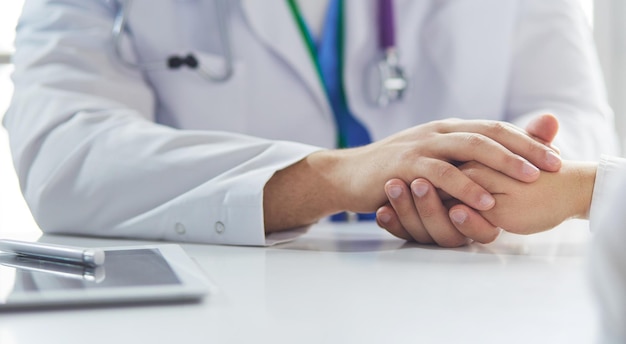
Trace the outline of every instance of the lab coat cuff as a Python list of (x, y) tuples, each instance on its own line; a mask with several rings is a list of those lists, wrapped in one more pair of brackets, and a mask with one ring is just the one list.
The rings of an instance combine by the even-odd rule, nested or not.
[(626, 159), (614, 157), (606, 155), (602, 155), (597, 169), (590, 209), (590, 227), (593, 232), (606, 216), (610, 215), (612, 201), (614, 200), (613, 194), (615, 193), (615, 186), (620, 185), (626, 168)]
[(199, 225), (197, 230), (187, 231), (185, 241), (233, 245), (258, 246), (268, 246), (295, 239), (307, 231), (309, 227), (302, 227), (283, 232), (266, 235), (264, 225), (263, 196), (264, 186), (273, 175), (277, 171), (293, 164), (321, 148), (313, 146), (278, 141), (273, 143), (258, 156), (260, 163), (267, 164), (260, 169), (250, 165), (247, 171), (239, 171), (230, 176), (224, 176), (220, 184), (221, 191), (217, 191), (218, 196), (211, 201), (200, 199), (198, 204), (181, 216), (190, 218), (203, 219), (204, 225)]

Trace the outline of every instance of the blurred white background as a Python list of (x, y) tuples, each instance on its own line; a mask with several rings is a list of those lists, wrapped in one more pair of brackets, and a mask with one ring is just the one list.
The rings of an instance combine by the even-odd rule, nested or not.
[[(626, 103), (624, 85), (626, 85), (626, 36), (626, 11), (626, 0), (579, 0), (587, 16), (590, 25), (594, 27), (598, 46), (607, 81), (610, 99), (617, 115), (617, 122), (622, 133), (626, 133)], [(38, 234), (38, 230), (22, 198), (11, 160), (8, 145), (8, 140), (5, 130), (1, 127), (0, 132), (0, 233), (21, 233), (21, 235), (33, 235)], [(12, 92), (12, 86), (9, 79), (11, 67), (7, 62), (13, 47), (14, 33), (18, 17), (24, 2), (23, 0), (0, 0), (0, 120), (8, 106)]]
[[(29, 236), (38, 235), (39, 231), (22, 197), (11, 159), (8, 144), (8, 138), (5, 131), (2, 127), (0, 133), (0, 234), (17, 233), (21, 236)], [(9, 53), (13, 48), (14, 33), (17, 20), (23, 4), (24, 0), (0, 0), (0, 120), (8, 107), (13, 89), (9, 78), (12, 67), (2, 62), (7, 62)]]

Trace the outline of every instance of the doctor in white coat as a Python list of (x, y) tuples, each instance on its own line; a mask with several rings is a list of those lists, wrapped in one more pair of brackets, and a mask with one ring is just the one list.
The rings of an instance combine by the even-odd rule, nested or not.
[[(22, 190), (38, 224), (43, 231), (229, 244), (266, 245), (293, 236), (299, 228), (338, 211), (372, 212), (389, 201), (383, 184), (394, 177), (408, 183), (420, 176), (479, 211), (494, 207), (493, 197), (453, 167), (457, 161), (477, 160), (527, 183), (539, 177), (538, 169), (557, 170), (561, 163), (552, 150), (533, 141), (513, 127), (492, 120), (509, 122), (524, 128), (538, 113), (555, 113), (562, 127), (554, 142), (565, 158), (596, 159), (600, 153), (615, 153), (617, 142), (590, 31), (576, 0), (454, 0), (394, 1), (395, 47), (410, 84), (401, 99), (385, 106), (375, 105), (365, 85), (370, 85), (371, 70), (382, 54), (377, 38), (377, 7), (375, 1), (345, 0), (343, 6), (342, 83), (345, 101), (354, 118), (365, 128), (374, 143), (357, 148), (336, 150), (337, 124), (299, 23), (286, 1), (230, 1), (217, 7), (214, 0), (27, 0), (17, 29), (13, 102), (4, 120)], [(315, 37), (324, 15), (325, 2), (300, 1), (302, 16)], [(196, 68), (167, 68), (167, 60), (192, 66), (188, 53), (206, 70), (228, 76), (223, 82), (208, 81)], [(434, 241), (447, 247), (461, 244), (446, 234)], [(113, 27), (121, 28), (119, 35), (112, 35)], [(431, 236), (438, 236), (437, 229), (428, 229)], [(232, 61), (232, 74), (224, 68)], [(452, 117), (481, 121), (448, 120)]]

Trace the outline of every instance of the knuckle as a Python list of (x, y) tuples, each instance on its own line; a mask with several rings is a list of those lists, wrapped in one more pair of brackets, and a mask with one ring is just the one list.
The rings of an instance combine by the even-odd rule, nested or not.
[(457, 168), (452, 165), (445, 163), (441, 164), (437, 167), (437, 176), (441, 178), (442, 179), (447, 179), (453, 177), (457, 169)]
[(465, 163), (461, 166), (459, 168), (463, 173), (471, 179), (474, 180), (473, 176), (474, 177), (478, 175), (481, 165), (481, 164), (475, 161), (472, 161)]
[(430, 123), (435, 132), (441, 132), (445, 131), (449, 123), (445, 120), (436, 120)]
[(484, 136), (475, 133), (471, 133), (466, 136), (466, 144), (470, 147), (476, 149), (474, 148), (480, 147), (485, 144), (486, 140)]
[(502, 135), (508, 132), (509, 128), (507, 124), (503, 122), (496, 121), (491, 123), (488, 127), (488, 130), (491, 135), (498, 136)]
[(539, 142), (530, 139), (527, 145), (527, 153), (531, 154), (540, 152), (544, 150)]
[(418, 206), (418, 210), (421, 220), (426, 220), (434, 218), (437, 214), (437, 212), (435, 208), (427, 204), (421, 204)]
[(515, 156), (511, 154), (503, 154), (501, 158), (502, 167), (503, 166), (519, 165), (522, 164), (522, 160), (516, 156)]
[(473, 180), (476, 180), (478, 173), (477, 169), (473, 168), (465, 168), (461, 170), (467, 177)]
[(445, 133), (449, 132), (451, 131), (453, 126), (457, 125), (461, 120), (458, 118), (448, 118), (444, 119), (436, 120), (429, 123), (432, 125), (436, 132)]
[(470, 198), (468, 197), (473, 194), (476, 188), (474, 183), (470, 181), (468, 181), (461, 185), (460, 191), (460, 197), (466, 198)]

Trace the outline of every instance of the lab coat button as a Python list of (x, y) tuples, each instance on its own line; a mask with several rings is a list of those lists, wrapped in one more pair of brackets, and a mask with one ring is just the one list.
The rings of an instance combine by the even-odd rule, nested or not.
[(175, 230), (177, 234), (182, 235), (186, 233), (186, 229), (184, 225), (180, 223), (176, 223), (175, 228)]
[(220, 221), (219, 221), (215, 223), (215, 230), (218, 234), (222, 234), (225, 230), (225, 225)]

